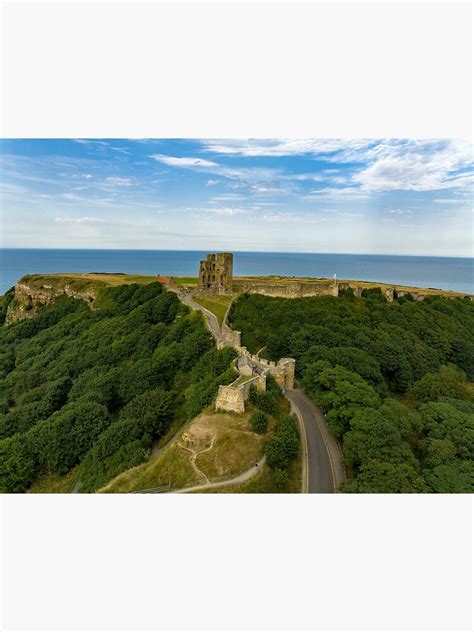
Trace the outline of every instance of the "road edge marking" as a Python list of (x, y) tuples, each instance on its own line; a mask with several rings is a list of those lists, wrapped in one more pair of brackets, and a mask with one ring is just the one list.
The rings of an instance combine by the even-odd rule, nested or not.
[[(338, 493), (338, 489), (336, 483), (336, 478), (334, 465), (331, 452), (328, 445), (325, 435), (324, 430), (322, 429), (317, 416), (314, 414), (315, 419), (323, 440), (329, 460), (331, 467), (331, 471), (333, 483), (333, 487), (334, 493)], [(326, 418), (323, 411), (322, 413), (323, 417), (326, 422)], [(315, 407), (317, 406), (310, 400)]]
[(302, 438), (302, 478), (301, 493), (309, 493), (309, 483), (308, 450), (307, 437), (304, 422), (297, 407), (288, 396), (284, 392), (285, 397), (289, 401), (291, 410), (297, 417), (300, 428), (300, 434)]

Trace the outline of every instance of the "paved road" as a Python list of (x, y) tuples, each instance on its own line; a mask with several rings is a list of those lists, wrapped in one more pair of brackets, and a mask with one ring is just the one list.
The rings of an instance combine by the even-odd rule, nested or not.
[(303, 490), (312, 493), (335, 493), (344, 478), (344, 471), (338, 446), (334, 437), (330, 434), (328, 426), (321, 409), (316, 406), (302, 390), (285, 389), (285, 394), (303, 426), (306, 437), (307, 453), (307, 474), (306, 488), (303, 480)]
[(216, 317), (214, 314), (193, 300), (191, 295), (181, 291), (181, 292), (176, 291), (182, 302), (194, 310), (201, 311), (205, 317), (205, 319), (209, 329), (216, 339), (220, 339), (222, 336), (220, 327)]

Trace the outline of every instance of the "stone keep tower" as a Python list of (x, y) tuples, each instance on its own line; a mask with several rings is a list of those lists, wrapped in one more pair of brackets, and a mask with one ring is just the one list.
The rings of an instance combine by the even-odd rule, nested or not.
[(230, 253), (220, 253), (216, 254), (208, 254), (206, 259), (200, 262), (199, 279), (199, 289), (214, 294), (226, 294), (232, 292), (233, 266), (233, 255)]

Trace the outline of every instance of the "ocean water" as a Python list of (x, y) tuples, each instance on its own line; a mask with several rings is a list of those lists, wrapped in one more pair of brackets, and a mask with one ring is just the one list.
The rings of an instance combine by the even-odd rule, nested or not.
[[(421, 257), (407, 256), (341, 254), (234, 252), (234, 275), (277, 275), (315, 277), (330, 277), (336, 273), (338, 279), (362, 280), (452, 290), (474, 294), (474, 258)], [(200, 260), (207, 254), (203, 251), (97, 250), (22, 249), (0, 249), (0, 295), (12, 287), (18, 279), (27, 274), (40, 273), (95, 272), (119, 272), (137, 274), (191, 276), (197, 275)]]

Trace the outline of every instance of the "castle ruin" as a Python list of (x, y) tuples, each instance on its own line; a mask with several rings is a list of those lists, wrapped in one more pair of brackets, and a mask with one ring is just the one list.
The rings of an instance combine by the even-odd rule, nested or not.
[(215, 254), (208, 254), (206, 258), (200, 262), (199, 277), (199, 290), (212, 294), (227, 294), (232, 292), (233, 274), (233, 255), (230, 253), (219, 253)]

